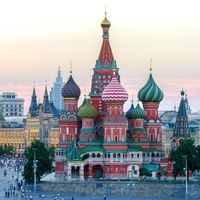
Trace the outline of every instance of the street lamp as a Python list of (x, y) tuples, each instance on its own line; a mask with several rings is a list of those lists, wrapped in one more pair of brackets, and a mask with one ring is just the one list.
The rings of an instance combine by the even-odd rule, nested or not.
[(188, 200), (188, 172), (187, 159), (187, 155), (184, 155), (183, 157), (185, 160), (185, 165), (186, 179), (185, 192), (185, 199)]
[(34, 157), (33, 164), (34, 178), (34, 192), (36, 192), (36, 178), (37, 166), (38, 160), (36, 160), (36, 150), (34, 147), (33, 151), (34, 149)]

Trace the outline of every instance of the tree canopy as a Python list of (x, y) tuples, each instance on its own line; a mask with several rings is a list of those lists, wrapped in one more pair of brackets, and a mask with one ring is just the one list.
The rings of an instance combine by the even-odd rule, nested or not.
[(50, 157), (50, 152), (49, 148), (45, 147), (45, 144), (39, 141), (40, 140), (36, 140), (32, 142), (31, 146), (26, 148), (25, 151), (25, 156), (27, 160), (24, 167), (23, 178), (24, 176), (25, 181), (29, 182), (33, 182), (34, 180), (33, 164), (34, 156), (34, 152), (35, 150), (35, 155), (37, 161), (38, 159), (37, 167), (37, 171), (36, 176), (38, 181), (40, 181), (42, 175), (47, 172), (50, 172), (52, 168), (52, 161)]
[(176, 178), (178, 174), (185, 175), (185, 161), (186, 163), (185, 158), (187, 161), (188, 170), (187, 173), (189, 173), (189, 171), (193, 172), (198, 169), (200, 169), (200, 146), (195, 147), (197, 146), (194, 145), (194, 141), (195, 140), (191, 139), (180, 140), (180, 144), (176, 150), (171, 150), (169, 158), (173, 165), (173, 171), (172, 171), (174, 178)]
[(11, 155), (15, 154), (15, 150), (14, 152), (13, 147), (14, 146), (8, 145), (9, 146), (5, 145), (4, 149), (1, 145), (0, 148), (0, 156), (3, 155)]

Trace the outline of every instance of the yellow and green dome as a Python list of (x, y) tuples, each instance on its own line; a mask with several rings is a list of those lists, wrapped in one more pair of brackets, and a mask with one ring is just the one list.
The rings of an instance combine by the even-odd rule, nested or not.
[(87, 100), (87, 101), (83, 107), (81, 107), (78, 113), (81, 119), (82, 118), (96, 118), (98, 116), (98, 112), (96, 108), (90, 103), (90, 100)]
[(140, 107), (139, 102), (134, 110), (133, 117), (135, 119), (139, 119), (147, 117), (146, 116), (146, 112)]
[(144, 86), (139, 90), (138, 95), (138, 99), (142, 102), (158, 102), (162, 101), (164, 95), (162, 91), (157, 85), (154, 80), (152, 76), (152, 74), (150, 74), (148, 80)]

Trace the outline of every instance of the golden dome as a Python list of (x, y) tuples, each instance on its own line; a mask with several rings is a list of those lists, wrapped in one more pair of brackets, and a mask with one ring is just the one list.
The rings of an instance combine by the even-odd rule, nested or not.
[(109, 28), (111, 25), (110, 21), (108, 20), (106, 15), (108, 14), (105, 12), (105, 17), (103, 21), (101, 22), (101, 26), (102, 28), (105, 27)]

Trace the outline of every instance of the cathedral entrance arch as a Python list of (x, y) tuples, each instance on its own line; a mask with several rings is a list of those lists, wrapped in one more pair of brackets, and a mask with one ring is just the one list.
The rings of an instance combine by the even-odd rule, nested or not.
[(71, 176), (72, 180), (74, 178), (79, 178), (80, 174), (80, 167), (78, 166), (72, 166), (71, 169)]
[(96, 165), (92, 167), (92, 174), (93, 178), (98, 179), (103, 178), (103, 167), (100, 165)]
[(128, 172), (127, 176), (130, 178), (138, 178), (139, 176), (139, 166), (137, 165), (132, 165), (128, 166), (127, 174)]

